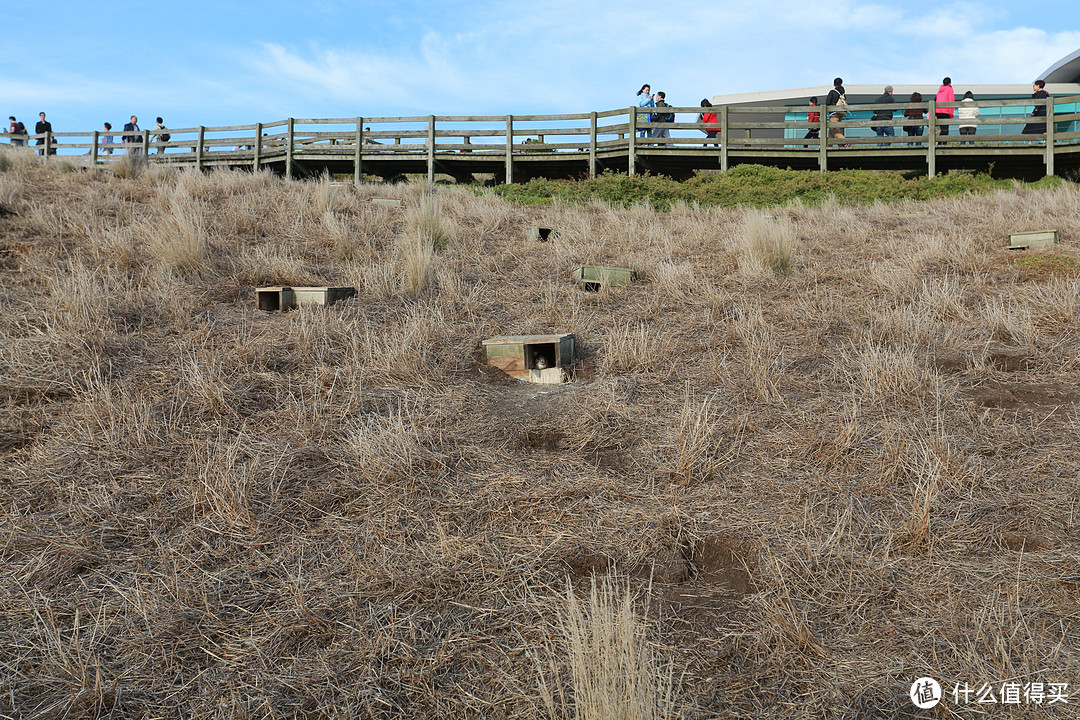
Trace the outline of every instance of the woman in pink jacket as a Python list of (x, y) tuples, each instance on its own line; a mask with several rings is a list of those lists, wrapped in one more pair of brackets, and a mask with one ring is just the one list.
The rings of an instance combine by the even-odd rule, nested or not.
[[(951, 103), (955, 101), (955, 97), (950, 77), (944, 77), (942, 86), (939, 89), (935, 98), (937, 103)], [(952, 119), (955, 111), (954, 108), (940, 108), (935, 111), (936, 118), (940, 119)], [(939, 125), (939, 131), (941, 135), (949, 135), (949, 125)]]

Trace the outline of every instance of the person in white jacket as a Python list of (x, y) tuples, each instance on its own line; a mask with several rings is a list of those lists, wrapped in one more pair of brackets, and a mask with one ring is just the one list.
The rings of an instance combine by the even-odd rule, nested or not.
[[(980, 109), (975, 103), (972, 91), (966, 91), (958, 108), (959, 131), (960, 135), (975, 135), (978, 124), (974, 121), (980, 116)], [(974, 144), (973, 141), (967, 141), (963, 144)]]

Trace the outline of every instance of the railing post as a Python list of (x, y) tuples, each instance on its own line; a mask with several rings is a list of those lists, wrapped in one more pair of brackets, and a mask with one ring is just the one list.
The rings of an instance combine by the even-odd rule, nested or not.
[(819, 113), (819, 171), (823, 173), (827, 172), (828, 166), (828, 158), (827, 154), (828, 142), (828, 113), (824, 111)]
[(255, 141), (253, 145), (253, 171), (257, 173), (260, 169), (261, 161), (262, 139), (262, 122), (255, 123)]
[(427, 139), (427, 171), (429, 184), (434, 182), (435, 168), (435, 115), (430, 115), (429, 120)]
[(99, 152), (99, 131), (94, 131), (92, 139), (92, 164), (96, 166), (98, 164)]
[(197, 137), (196, 158), (196, 169), (202, 172), (203, 166), (203, 154), (205, 131), (204, 126), (199, 126), (199, 129)]
[(636, 147), (637, 125), (637, 107), (632, 105), (629, 109), (629, 124), (628, 143), (628, 175), (633, 176), (636, 174)]
[(722, 172), (726, 172), (729, 167), (728, 145), (729, 135), (729, 105), (721, 106), (720, 120), (721, 124), (720, 137), (720, 167)]
[(1054, 106), (1054, 102), (1052, 97), (1047, 97), (1046, 102), (1046, 144), (1045, 155), (1046, 175), (1051, 176), (1055, 174), (1055, 157), (1054, 153), (1055, 137)]
[(46, 158), (52, 154), (52, 132), (48, 130), (45, 134), (44, 157)]
[(513, 115), (507, 115), (506, 118), (505, 173), (506, 177), (506, 184), (513, 184), (513, 166), (512, 162), (513, 148)]
[(293, 175), (295, 128), (295, 119), (290, 117), (287, 122), (287, 143), (286, 166), (286, 179), (292, 179)]
[(354, 166), (354, 185), (359, 186), (361, 182), (362, 170), (361, 171), (362, 159), (363, 127), (363, 118), (359, 116), (356, 119), (355, 143)]
[(144, 155), (149, 160), (150, 151), (149, 150), (149, 142), (150, 130), (142, 130), (142, 151)]
[(936, 111), (936, 101), (932, 100), (928, 102), (927, 125), (927, 136), (928, 154), (927, 158), (928, 166), (928, 177), (934, 178), (936, 173), (936, 150), (937, 134)]
[(597, 112), (591, 112), (590, 135), (589, 162), (589, 178), (596, 178), (597, 160)]

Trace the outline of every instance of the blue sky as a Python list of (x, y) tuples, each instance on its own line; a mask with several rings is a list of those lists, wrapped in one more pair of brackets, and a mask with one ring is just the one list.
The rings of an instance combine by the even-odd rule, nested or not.
[(839, 74), (850, 84), (925, 83), (935, 86), (948, 73), (959, 88), (968, 83), (1029, 82), (1052, 63), (1080, 47), (1080, 5), (1075, 0), (1038, 3), (910, 0), (886, 4), (854, 1), (757, 0), (753, 2), (666, 1), (653, 3), (559, 0), (549, 2), (400, 0), (235, 3), (194, 0), (185, 3), (111, 2), (4, 3), (0, 8), (0, 114), (33, 123), (39, 110), (46, 111), (56, 131), (96, 129), (107, 119), (117, 127), (133, 113), (149, 128), (158, 114), (172, 127), (241, 124), (295, 117), (333, 117), (447, 114), (568, 113), (628, 106), (642, 82), (667, 93), (670, 104), (693, 105), (714, 94), (823, 85)]

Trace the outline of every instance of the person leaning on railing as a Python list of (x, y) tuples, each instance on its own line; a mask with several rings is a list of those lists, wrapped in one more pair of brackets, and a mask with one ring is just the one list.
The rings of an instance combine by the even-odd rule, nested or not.
[[(717, 138), (721, 130), (717, 124), (719, 120), (715, 111), (709, 110), (699, 114), (698, 121), (705, 125), (704, 130), (707, 139), (713, 139)], [(702, 99), (700, 106), (703, 108), (712, 108), (711, 102), (707, 99)], [(714, 145), (719, 147), (719, 143)]]
[(22, 137), (11, 137), (10, 145), (20, 147), (25, 145), (25, 137), (27, 133), (25, 126), (22, 122), (16, 120), (15, 116), (9, 116), (9, 129), (6, 133), (12, 136), (24, 136)]
[[(918, 121), (918, 124), (912, 125), (905, 125), (903, 129), (908, 137), (922, 137), (924, 127), (921, 123), (925, 117), (926, 111), (921, 108), (909, 108), (904, 111), (904, 119)], [(909, 103), (923, 103), (923, 97), (920, 92), (916, 91), (911, 94), (909, 99)], [(913, 141), (910, 145), (916, 145)]]
[[(980, 114), (980, 109), (975, 103), (972, 91), (966, 91), (958, 108), (957, 116), (960, 121), (959, 128), (960, 135), (976, 135), (977, 125), (976, 121)], [(974, 144), (973, 141), (965, 141), (961, 144)]]

